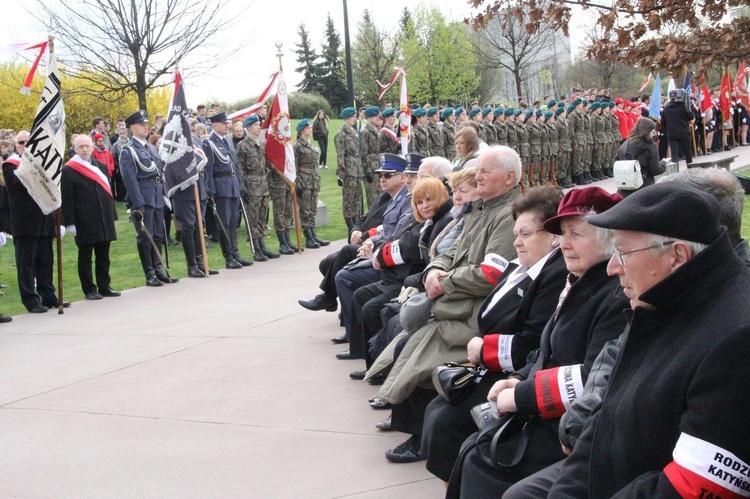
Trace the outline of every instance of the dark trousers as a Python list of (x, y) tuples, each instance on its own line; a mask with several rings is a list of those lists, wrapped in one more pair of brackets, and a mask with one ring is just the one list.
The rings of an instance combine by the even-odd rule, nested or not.
[[(341, 304), (342, 316), (347, 336), (351, 340), (350, 336), (352, 324), (354, 320), (352, 307), (354, 292), (362, 287), (377, 281), (380, 277), (380, 271), (376, 270), (372, 267), (364, 268), (349, 270), (343, 269), (337, 273), (335, 278), (337, 294)], [(365, 352), (361, 351), (357, 352), (352, 350), (350, 344), (350, 352), (353, 358), (364, 358)]]
[[(143, 210), (143, 223), (157, 244), (163, 243), (165, 239), (164, 212), (163, 208), (154, 208), (146, 205)], [(141, 223), (136, 221), (131, 215), (137, 234), (137, 244), (143, 244), (149, 242), (148, 238), (145, 233), (141, 230)]]
[(335, 276), (348, 263), (356, 257), (360, 245), (348, 244), (342, 248), (339, 252), (330, 254), (322, 260), (319, 266), (319, 270), (323, 275), (323, 279), (320, 285), (320, 289), (328, 296), (332, 298), (337, 298)]
[[(78, 245), (78, 274), (84, 294), (89, 294), (98, 290), (108, 290), (111, 282), (109, 273), (110, 265), (109, 253), (110, 245), (110, 241), (102, 241), (98, 243)], [(94, 283), (92, 272), (92, 252), (95, 256), (95, 268), (96, 286)]]
[(54, 259), (52, 247), (53, 238), (44, 236), (20, 236), (13, 239), (14, 243), (18, 285), (21, 299), (28, 311), (40, 304), (56, 306), (58, 301), (53, 283), (53, 263)]
[(354, 293), (352, 309), (353, 315), (350, 325), (349, 337), (350, 341), (350, 352), (355, 352), (359, 355), (364, 355), (367, 369), (371, 366), (374, 360), (369, 351), (369, 341), (381, 330), (384, 325), (381, 321), (381, 312), (387, 303), (397, 296), (401, 289), (386, 288), (385, 292), (380, 281), (359, 288)]
[(319, 165), (323, 165), (327, 164), (327, 154), (328, 140), (327, 136), (323, 139), (318, 139), (317, 142), (320, 148)]
[(423, 422), (426, 409), (430, 402), (436, 397), (437, 393), (435, 390), (428, 390), (417, 386), (412, 393), (401, 403), (393, 406), (392, 415), (392, 421), (391, 425), (394, 430), (421, 437), (423, 430)]
[(679, 162), (680, 152), (685, 156), (687, 165), (688, 164), (692, 163), (692, 151), (690, 137), (688, 136), (677, 138), (669, 138), (669, 146), (671, 150), (671, 161), (677, 163)]

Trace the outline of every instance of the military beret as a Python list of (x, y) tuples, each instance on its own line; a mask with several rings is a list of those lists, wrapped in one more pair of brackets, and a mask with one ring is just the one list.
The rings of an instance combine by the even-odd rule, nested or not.
[(566, 111), (564, 107), (559, 107), (555, 112), (555, 116), (559, 116), (561, 114)]
[(446, 107), (442, 112), (440, 116), (441, 119), (444, 120), (448, 118), (450, 116), (454, 114), (454, 108), (452, 107)]
[(420, 117), (425, 116), (427, 112), (423, 107), (419, 107), (412, 112), (412, 115), (415, 117)]
[(515, 109), (511, 107), (508, 107), (504, 112), (505, 116), (513, 116), (515, 112)]
[(566, 113), (568, 114), (572, 113), (575, 109), (576, 108), (572, 105), (571, 105), (566, 109)]
[(518, 109), (514, 111), (514, 116), (518, 117), (519, 116), (523, 113), (523, 111), (522, 109)]
[(408, 162), (401, 156), (389, 153), (382, 153), (378, 155), (380, 168), (374, 171), (377, 173), (399, 173), (404, 172)]
[(499, 116), (504, 115), (504, 109), (501, 107), (497, 107), (493, 112), (494, 116)]
[(616, 193), (611, 194), (599, 187), (587, 187), (580, 189), (575, 189), (568, 191), (562, 199), (558, 208), (557, 215), (546, 220), (543, 225), (545, 230), (553, 234), (562, 235), (560, 223), (563, 218), (574, 216), (582, 216), (588, 214), (592, 209), (595, 213), (600, 214), (610, 209), (622, 200), (622, 196)]
[(246, 128), (250, 126), (259, 121), (259, 117), (255, 114), (252, 114), (245, 118), (245, 119), (243, 123), (243, 128)]
[(465, 112), (465, 108), (462, 106), (460, 106), (455, 109), (455, 115), (457, 116), (461, 114), (463, 112)]
[(305, 118), (301, 120), (300, 120), (296, 127), (296, 132), (300, 132), (306, 128), (306, 127), (311, 126), (311, 122), (309, 118)]
[(535, 114), (533, 110), (528, 110), (525, 115), (525, 119), (528, 119), (532, 117), (535, 117)]
[(339, 117), (342, 119), (347, 119), (352, 117), (356, 115), (356, 111), (354, 107), (347, 107), (343, 109), (342, 110)]
[(432, 107), (427, 110), (427, 116), (430, 117), (436, 114), (439, 110), (439, 108), (437, 107)]
[(555, 117), (555, 112), (551, 111), (547, 111), (544, 115), (545, 119), (545, 121), (551, 119), (554, 115)]
[(408, 153), (405, 157), (408, 164), (403, 172), (409, 174), (414, 174), (418, 173), (419, 167), (421, 163), (427, 156), (415, 153)]
[(547, 103), (547, 108), (552, 107), (557, 105), (557, 102), (554, 98)]
[(468, 112), (469, 117), (473, 117), (481, 112), (480, 108), (476, 107), (477, 108), (473, 108)]
[(149, 123), (148, 117), (145, 110), (140, 110), (128, 116), (125, 120), (125, 123), (128, 127), (134, 124), (141, 123)]
[(589, 222), (596, 226), (611, 229), (644, 232), (687, 241), (710, 244), (720, 237), (722, 231), (719, 219), (719, 205), (714, 197), (695, 188), (676, 182), (661, 182), (635, 191), (610, 211), (590, 218)]
[(609, 102), (608, 105), (609, 108), (613, 108), (615, 107), (615, 103), (613, 102)]
[(543, 111), (541, 110), (536, 110), (534, 114), (537, 118), (541, 117), (543, 115)]
[(492, 112), (492, 108), (491, 107), (487, 107), (483, 109), (482, 110), (482, 116), (484, 117), (491, 113)]
[(226, 112), (220, 112), (208, 118), (211, 123), (223, 123), (229, 120), (228, 119), (226, 113)]
[(594, 111), (598, 109), (600, 109), (601, 105), (599, 102), (594, 102), (589, 106), (590, 111)]
[(385, 118), (389, 117), (395, 114), (395, 108), (394, 108), (390, 107), (392, 108), (387, 108), (382, 111), (381, 115), (384, 119)]
[(575, 108), (576, 107), (583, 102), (581, 98), (577, 98), (572, 102), (572, 106)]
[(365, 109), (365, 117), (368, 118), (378, 116), (380, 113), (380, 108), (376, 106), (370, 106)]

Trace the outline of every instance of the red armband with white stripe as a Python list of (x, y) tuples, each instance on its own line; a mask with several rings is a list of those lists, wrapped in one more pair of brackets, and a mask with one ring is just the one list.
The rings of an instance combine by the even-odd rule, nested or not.
[(535, 375), (535, 388), (537, 404), (541, 416), (546, 419), (562, 416), (570, 406), (572, 402), (582, 394), (584, 385), (581, 373), (581, 364), (569, 366), (564, 366), (538, 371)]
[(382, 225), (379, 226), (374, 228), (368, 229), (367, 234), (368, 238), (370, 238), (374, 237), (380, 233), (382, 232)]
[(497, 284), (508, 266), (508, 261), (500, 255), (494, 253), (486, 254), (484, 261), (481, 263), (480, 267), (489, 283), (493, 285), (493, 286)]
[(513, 335), (490, 334), (484, 336), (483, 351), (483, 363), (488, 369), (496, 371), (514, 371), (511, 354)]
[(683, 497), (709, 497), (726, 499), (733, 498), (750, 497), (750, 467), (730, 451), (721, 448), (709, 442), (682, 432), (675, 446), (673, 453), (673, 461), (666, 466), (663, 471), (676, 491)]
[(386, 266), (391, 267), (403, 264), (404, 262), (403, 258), (400, 251), (400, 246), (398, 241), (394, 241), (386, 244), (382, 247), (381, 252), (382, 257), (384, 262)]

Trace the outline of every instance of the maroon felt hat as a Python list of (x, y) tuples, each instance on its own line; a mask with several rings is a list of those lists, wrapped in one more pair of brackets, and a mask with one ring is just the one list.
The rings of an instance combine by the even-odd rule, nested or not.
[(543, 225), (545, 230), (553, 234), (562, 235), (560, 223), (563, 218), (573, 216), (581, 216), (587, 214), (592, 210), (599, 215), (612, 207), (622, 200), (622, 196), (616, 193), (611, 194), (599, 187), (586, 187), (579, 189), (573, 189), (567, 192), (561, 201), (556, 216), (545, 221)]

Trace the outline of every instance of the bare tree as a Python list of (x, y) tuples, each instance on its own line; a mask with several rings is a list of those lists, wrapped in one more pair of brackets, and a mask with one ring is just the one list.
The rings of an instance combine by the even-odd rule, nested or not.
[(212, 47), (212, 43), (219, 34), (239, 19), (239, 15), (229, 16), (230, 22), (225, 20), (226, 3), (200, 0), (101, 0), (93, 4), (82, 0), (59, 0), (55, 2), (40, 3), (39, 12), (34, 16), (61, 40), (58, 58), (67, 70), (88, 81), (101, 90), (98, 96), (103, 99), (113, 101), (132, 91), (138, 96), (140, 108), (147, 109), (146, 94), (148, 90), (166, 84), (161, 77), (172, 72), (176, 64), (191, 55), (195, 62), (191, 71), (207, 72), (234, 56), (238, 48)]
[(399, 54), (401, 38), (398, 32), (394, 34), (390, 31), (377, 27), (368, 9), (364, 9), (362, 18), (358, 23), (358, 32), (352, 46), (353, 67), (357, 100), (362, 103), (373, 103), (377, 102), (378, 89), (376, 83), (376, 79), (385, 82), (393, 73), (393, 68), (396, 63)]

